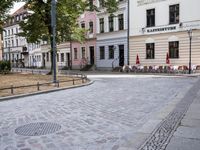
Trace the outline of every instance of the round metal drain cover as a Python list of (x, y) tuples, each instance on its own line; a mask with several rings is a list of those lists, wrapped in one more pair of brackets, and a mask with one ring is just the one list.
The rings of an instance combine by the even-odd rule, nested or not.
[(45, 122), (39, 122), (37, 123), (32, 123), (18, 127), (19, 128), (15, 129), (15, 133), (19, 135), (30, 136), (37, 136), (49, 134), (53, 133), (61, 129), (61, 125), (55, 123)]

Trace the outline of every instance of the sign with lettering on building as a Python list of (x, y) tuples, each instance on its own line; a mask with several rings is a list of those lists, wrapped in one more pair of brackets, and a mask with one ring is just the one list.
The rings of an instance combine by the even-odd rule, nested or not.
[(171, 26), (162, 26), (158, 27), (144, 28), (142, 30), (143, 34), (155, 34), (164, 33), (177, 31), (179, 29), (178, 25), (173, 25)]
[(140, 6), (150, 4), (160, 2), (165, 1), (167, 0), (138, 0), (137, 2), (138, 6)]
[(191, 22), (186, 22), (180, 23), (180, 28), (184, 30), (195, 29), (200, 29), (200, 21), (189, 21)]

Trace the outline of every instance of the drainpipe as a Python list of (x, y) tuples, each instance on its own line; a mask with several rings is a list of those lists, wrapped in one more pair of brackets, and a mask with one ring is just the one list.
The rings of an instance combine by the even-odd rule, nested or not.
[(126, 0), (128, 1), (127, 4), (127, 22), (128, 26), (127, 27), (127, 65), (129, 65), (130, 64), (129, 59), (129, 50), (130, 48), (129, 43), (130, 29), (130, 20), (129, 22), (130, 14), (130, 0)]

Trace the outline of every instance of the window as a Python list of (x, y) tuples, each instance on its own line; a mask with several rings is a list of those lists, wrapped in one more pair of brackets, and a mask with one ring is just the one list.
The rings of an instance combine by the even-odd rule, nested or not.
[(74, 59), (78, 59), (78, 53), (77, 48), (74, 48)]
[(169, 14), (170, 18), (169, 16), (169, 22), (170, 24), (174, 24), (179, 23), (179, 4), (175, 5), (173, 5), (169, 6)]
[(105, 5), (105, 0), (99, 0), (99, 5), (100, 7), (104, 7)]
[(12, 54), (12, 62), (14, 62), (14, 54)]
[(154, 53), (155, 49), (154, 51), (154, 43), (149, 43), (147, 44), (146, 45), (146, 59), (154, 59), (155, 58), (154, 55), (155, 51)]
[(179, 42), (177, 41), (173, 41), (175, 42), (169, 42), (169, 57), (172, 58), (179, 58)]
[(16, 39), (16, 45), (18, 48), (18, 39)]
[(16, 18), (16, 21), (19, 21), (19, 16), (17, 14)]
[(7, 41), (5, 41), (5, 42), (5, 46), (7, 49), (8, 45)]
[(23, 20), (23, 16), (24, 15), (20, 14), (20, 20)]
[(109, 59), (114, 59), (114, 46), (109, 46)]
[(61, 53), (61, 62), (64, 62), (64, 53)]
[(59, 62), (59, 54), (57, 54), (57, 62)]
[(86, 58), (86, 54), (85, 47), (82, 47), (82, 58)]
[(123, 30), (124, 28), (124, 16), (125, 15), (122, 14), (118, 15), (118, 22), (119, 30)]
[(100, 48), (100, 59), (105, 59), (105, 48), (106, 47), (102, 46)]
[(10, 41), (12, 42), (12, 45), (10, 46), (14, 47), (14, 40)]
[(46, 57), (48, 63), (49, 60), (49, 53), (46, 53)]
[(85, 23), (81, 23), (81, 28), (85, 29), (83, 28), (85, 28)]
[(109, 16), (109, 32), (115, 31), (114, 30), (114, 21), (113, 16)]
[(100, 18), (99, 20), (100, 24), (100, 33), (104, 33), (104, 18)]
[(91, 22), (93, 21), (89, 22), (89, 33), (93, 33), (93, 22)]
[(155, 9), (149, 9), (151, 10), (147, 10), (147, 27), (151, 27), (155, 26)]

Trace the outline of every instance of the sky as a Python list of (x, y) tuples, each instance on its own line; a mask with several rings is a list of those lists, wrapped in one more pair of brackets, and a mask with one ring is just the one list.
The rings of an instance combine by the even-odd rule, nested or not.
[(10, 11), (10, 14), (14, 13), (14, 12), (25, 4), (24, 2), (17, 2), (19, 3), (15, 3), (13, 7)]

